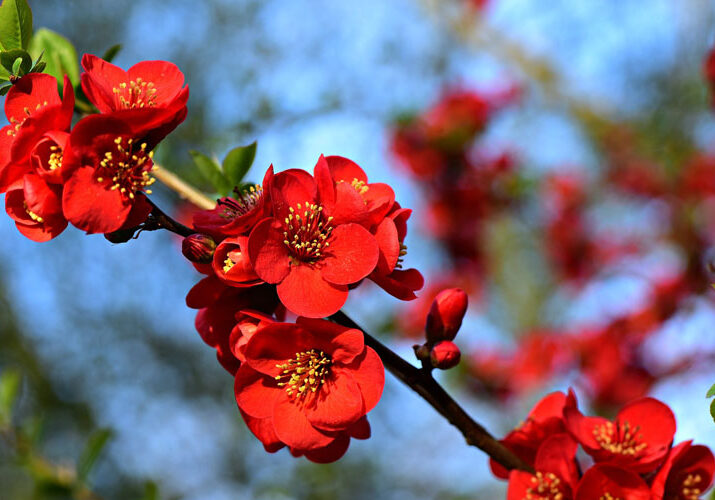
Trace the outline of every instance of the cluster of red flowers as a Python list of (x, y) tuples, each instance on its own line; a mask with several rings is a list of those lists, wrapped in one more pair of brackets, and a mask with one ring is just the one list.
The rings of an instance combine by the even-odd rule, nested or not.
[[(534, 473), (516, 470), (509, 472), (495, 462), (490, 463), (496, 477), (509, 480), (507, 500), (539, 499), (568, 500), (598, 500), (609, 499), (632, 500), (694, 500), (700, 498), (711, 485), (715, 471), (715, 458), (707, 447), (687, 441), (672, 446), (676, 427), (675, 417), (669, 407), (654, 398), (642, 398), (633, 401), (621, 409), (613, 420), (584, 416), (578, 409), (575, 395), (570, 391), (568, 395), (558, 392), (547, 395), (532, 410), (523, 424), (500, 441), (534, 469)], [(586, 461), (576, 457), (579, 444), (590, 459)]]
[(88, 233), (107, 233), (140, 224), (152, 210), (144, 195), (154, 180), (151, 175), (153, 150), (160, 141), (185, 119), (188, 94), (183, 75), (174, 64), (161, 61), (143, 61), (126, 71), (92, 55), (85, 55), (82, 60), (82, 90), (89, 100), (100, 112), (83, 118), (71, 127), (75, 102), (74, 91), (67, 77), (60, 97), (56, 78), (46, 74), (32, 73), (19, 79), (9, 91), (5, 103), (5, 111), (10, 124), (0, 131), (0, 193), (6, 192), (6, 210), (22, 234), (35, 241), (46, 241), (60, 234), (69, 222)]
[[(376, 403), (382, 391), (384, 372), (380, 359), (364, 342), (362, 333), (319, 319), (337, 313), (347, 299), (349, 292), (367, 278), (397, 298), (411, 301), (424, 282), (416, 269), (401, 269), (406, 250), (404, 243), (410, 212), (396, 202), (393, 190), (386, 184), (369, 182), (363, 170), (356, 163), (339, 156), (320, 157), (312, 175), (304, 170), (292, 169), (274, 174), (271, 166), (261, 183), (236, 192), (235, 197), (221, 198), (214, 209), (195, 213), (192, 224), (198, 233), (184, 239), (183, 252), (205, 276), (189, 293), (186, 304), (199, 310), (195, 324), (204, 341), (216, 349), (219, 362), (235, 376), (236, 400), (247, 425), (270, 452), (287, 445), (292, 453), (321, 463), (338, 459), (346, 451), (350, 438), (366, 438), (370, 433), (365, 415)], [(289, 312), (299, 317), (295, 323), (280, 323)]]

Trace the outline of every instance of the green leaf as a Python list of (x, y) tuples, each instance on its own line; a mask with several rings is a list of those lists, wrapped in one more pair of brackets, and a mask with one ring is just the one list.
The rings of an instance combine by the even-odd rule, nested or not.
[(77, 476), (80, 481), (85, 482), (96, 461), (105, 447), (113, 436), (113, 431), (109, 429), (100, 429), (91, 435), (77, 464)]
[(11, 74), (21, 76), (27, 73), (31, 69), (33, 61), (31, 55), (22, 49), (13, 49), (15, 50), (4, 51), (0, 52), (0, 64)]
[(713, 419), (714, 422), (715, 420), (715, 399), (711, 402), (710, 409), (711, 416)]
[(102, 57), (105, 61), (110, 62), (114, 59), (120, 50), (121, 50), (122, 46), (121, 44), (117, 44), (112, 46), (108, 49), (107, 50)]
[(709, 398), (715, 396), (715, 384), (713, 384), (708, 391), (706, 395), (706, 398)]
[(55, 77), (61, 86), (65, 74), (68, 76), (73, 86), (78, 86), (80, 82), (80, 69), (76, 50), (71, 42), (60, 34), (44, 28), (41, 28), (36, 32), (31, 41), (28, 49), (32, 56), (38, 58), (42, 55), (43, 59), (46, 64), (45, 72)]
[(145, 484), (144, 494), (141, 498), (141, 500), (159, 500), (159, 492), (158, 487), (156, 483), (152, 481), (147, 481)]
[(0, 6), (0, 44), (4, 50), (21, 49), (26, 49), (32, 36), (32, 12), (26, 0), (3, 0)]
[(234, 148), (228, 153), (223, 162), (223, 169), (225, 176), (232, 186), (237, 186), (247, 173), (253, 163), (256, 152), (257, 144), (254, 140), (254, 142), (246, 146)]
[(0, 96), (5, 96), (9, 91), (12, 86), (13, 85), (9, 82), (3, 82), (0, 86)]
[(12, 410), (19, 392), (21, 380), (21, 376), (19, 372), (15, 370), (8, 370), (0, 376), (0, 423), (9, 423), (12, 415)]
[(220, 196), (225, 196), (232, 190), (232, 185), (224, 175), (217, 161), (197, 151), (192, 150), (190, 153), (194, 161), (200, 172), (213, 187)]

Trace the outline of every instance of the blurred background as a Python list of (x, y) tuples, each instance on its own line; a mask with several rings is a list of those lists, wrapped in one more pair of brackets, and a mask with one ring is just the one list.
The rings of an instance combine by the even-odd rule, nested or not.
[[(704, 395), (715, 379), (715, 310), (709, 288), (715, 227), (715, 122), (702, 65), (715, 36), (715, 7), (706, 0), (534, 1), (530, 0), (194, 1), (30, 0), (36, 28), (47, 27), (68, 37), (81, 53), (102, 54), (117, 42), (123, 47), (114, 62), (125, 68), (145, 58), (171, 60), (183, 70), (191, 90), (188, 120), (160, 146), (158, 162), (202, 189), (211, 190), (190, 164), (190, 148), (222, 156), (232, 147), (258, 140), (258, 154), (249, 178), (259, 181), (267, 167), (312, 169), (320, 153), (347, 156), (363, 167), (372, 182), (390, 182), (401, 205), (412, 208), (405, 266), (420, 269), (428, 281), (417, 302), (398, 302), (373, 286), (362, 286), (344, 309), (410, 360), (429, 302), (440, 287), (461, 286), (470, 291), (471, 310), (457, 339), (464, 355), (461, 366), (441, 378), (475, 418), (500, 438), (523, 419), (531, 406), (547, 392), (575, 387), (582, 409), (607, 415), (632, 398), (651, 393), (673, 407), (679, 424), (676, 437), (715, 447), (715, 430)], [(322, 467), (282, 452), (270, 456), (246, 429), (236, 410), (232, 382), (193, 328), (194, 313), (183, 300), (199, 276), (180, 253), (180, 241), (166, 233), (146, 233), (128, 244), (114, 245), (71, 228), (50, 243), (36, 244), (21, 236), (8, 217), (0, 218), (0, 375), (0, 401), (20, 381), (12, 422), (26, 437), (17, 447), (0, 443), (0, 498), (211, 499), (503, 499), (506, 485), (491, 476), (484, 453), (465, 445), (459, 433), (389, 375), (382, 401), (371, 414), (372, 439), (353, 442), (345, 458)], [(192, 210), (170, 191), (156, 187), (156, 203), (183, 218)], [(84, 489), (67, 492), (78, 463)]]

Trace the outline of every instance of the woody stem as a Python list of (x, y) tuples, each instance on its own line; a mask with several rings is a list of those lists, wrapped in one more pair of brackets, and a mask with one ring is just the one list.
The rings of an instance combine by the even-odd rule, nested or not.
[(344, 326), (361, 330), (365, 337), (365, 343), (376, 351), (389, 371), (396, 377), (424, 399), (463, 434), (467, 443), (480, 449), (496, 461), (508, 469), (518, 469), (534, 473), (533, 469), (498, 441), (481, 425), (472, 419), (464, 410), (437, 382), (427, 370), (422, 370), (409, 363), (368, 333), (342, 311), (338, 311), (329, 318), (335, 322)]

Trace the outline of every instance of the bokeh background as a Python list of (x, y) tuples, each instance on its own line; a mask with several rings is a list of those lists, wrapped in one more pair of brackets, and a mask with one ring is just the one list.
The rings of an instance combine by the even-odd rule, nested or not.
[[(190, 164), (189, 148), (223, 156), (231, 147), (258, 140), (257, 158), (249, 177), (259, 180), (267, 167), (311, 169), (319, 154), (341, 154), (363, 166), (372, 181), (392, 183), (401, 205), (413, 208), (406, 265), (422, 270), (428, 281), (442, 276), (447, 256), (422, 225), (426, 209), (419, 187), (389, 152), (390, 131), (398, 117), (427, 109), (449, 86), (490, 90), (518, 86), (521, 97), (494, 116), (479, 141), (486, 150), (508, 150), (533, 178), (568, 168), (593, 177), (602, 167), (603, 157), (593, 143), (583, 109), (596, 110), (603, 119), (633, 123), (648, 137), (653, 156), (691, 149), (714, 152), (715, 122), (700, 67), (714, 36), (715, 7), (706, 0), (584, 0), (574, 1), (490, 0), (468, 24), (461, 15), (463, 0), (306, 0), (280, 1), (184, 0), (113, 2), (106, 0), (30, 0), (36, 27), (44, 26), (67, 36), (81, 52), (100, 54), (117, 42), (123, 46), (115, 62), (125, 68), (142, 59), (166, 59), (180, 65), (191, 89), (188, 120), (162, 145), (158, 157), (163, 165), (208, 190)], [(20, 236), (9, 217), (0, 218), (0, 371), (16, 368), (24, 375), (16, 413), (17, 424), (39, 429), (36, 447), (48, 461), (70, 467), (81, 455), (89, 436), (98, 429), (112, 429), (112, 435), (88, 481), (100, 498), (263, 499), (490, 499), (504, 497), (505, 485), (490, 476), (486, 459), (421, 400), (388, 375), (383, 401), (371, 415), (372, 439), (353, 442), (347, 455), (334, 465), (317, 466), (282, 451), (272, 456), (249, 434), (236, 411), (231, 381), (192, 327), (195, 312), (185, 307), (184, 296), (199, 276), (180, 254), (180, 242), (169, 234), (147, 233), (122, 246), (70, 229), (52, 242), (38, 245)], [(510, 346), (517, 326), (539, 316), (542, 271), (526, 262), (500, 286), (527, 291), (471, 311), (457, 342), (472, 349)], [(711, 362), (658, 382), (650, 392), (672, 406), (678, 419), (678, 438), (715, 446), (715, 431), (704, 396), (715, 377)], [(606, 276), (585, 289), (562, 291), (549, 309), (560, 324), (628, 311), (643, 301), (643, 281), (624, 273)], [(460, 374), (442, 377), (461, 402), (498, 437), (512, 429), (543, 394), (574, 383), (568, 372), (505, 401), (481, 394)], [(664, 362), (715, 348), (713, 299), (703, 295), (650, 339), (647, 349)], [(39, 484), (9, 448), (0, 445), (0, 498), (62, 498), (63, 492)], [(345, 310), (365, 326), (378, 331), (406, 306), (372, 287), (351, 296)], [(595, 215), (628, 231), (649, 230), (653, 206), (634, 213), (632, 206), (614, 205)], [(642, 273), (659, 273), (678, 260), (666, 251), (635, 264)], [(186, 209), (171, 192), (157, 188), (158, 204), (179, 212)], [(386, 342), (410, 359), (412, 342), (397, 335)]]

